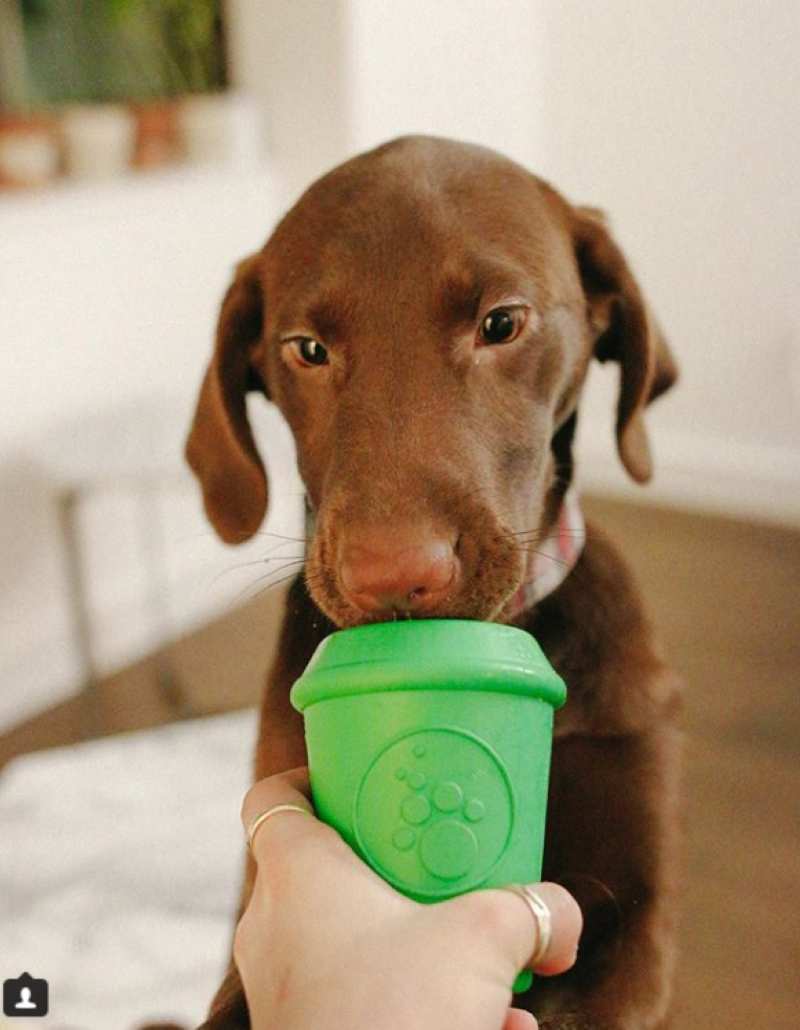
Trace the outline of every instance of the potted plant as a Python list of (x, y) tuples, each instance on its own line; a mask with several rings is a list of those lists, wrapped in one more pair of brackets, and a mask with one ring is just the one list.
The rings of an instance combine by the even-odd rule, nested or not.
[(23, 14), (19, 0), (4, 0), (0, 5), (0, 188), (30, 188), (44, 185), (55, 179), (59, 171), (59, 150), (55, 121), (52, 115), (36, 102), (30, 79), (25, 44)]
[(201, 0), (197, 3), (187, 0), (173, 0), (179, 18), (180, 63), (183, 69), (187, 88), (181, 104), (181, 125), (183, 146), (188, 159), (196, 162), (223, 161), (229, 156), (237, 115), (236, 99), (224, 89), (225, 75), (220, 42), (215, 36), (218, 30), (218, 4), (213, 0)]
[[(31, 112), (36, 113), (36, 125), (47, 127), (52, 155), (59, 143), (67, 173), (79, 177), (95, 177), (115, 174), (129, 166), (134, 130), (133, 119), (124, 104), (102, 102), (118, 100), (107, 87), (107, 71), (116, 64), (117, 54), (106, 52), (104, 31), (112, 0), (3, 0), (0, 4), (0, 93), (5, 107), (10, 103), (17, 124), (22, 112), (28, 120)], [(60, 117), (38, 115), (42, 109), (60, 110)], [(19, 151), (14, 149), (14, 157), (19, 162)]]
[(207, 160), (225, 156), (231, 117), (225, 86), (225, 71), (222, 42), (222, 12), (220, 0), (104, 0), (112, 14), (113, 25), (122, 43), (121, 64), (128, 68), (129, 96), (138, 127), (135, 163), (142, 168), (171, 161), (179, 148), (189, 160)]
[[(40, 42), (40, 73), (47, 76), (51, 92), (64, 105), (60, 122), (66, 170), (71, 177), (81, 179), (115, 178), (128, 171), (134, 161), (137, 136), (137, 121), (127, 100), (137, 75), (130, 76), (127, 65), (125, 43), (116, 25), (119, 10), (125, 6), (123, 0), (83, 0), (79, 3), (66, 3), (62, 0), (35, 0), (50, 15)], [(46, 56), (56, 52), (64, 52), (64, 61), (61, 75)]]
[(179, 109), (175, 99), (168, 97), (149, 100), (135, 101), (130, 105), (136, 124), (136, 141), (133, 160), (134, 167), (145, 169), (167, 166), (177, 161), (180, 155), (179, 122)]
[(19, 96), (31, 97), (34, 91), (61, 108), (60, 130), (65, 166), (70, 175), (83, 178), (117, 175), (132, 164), (144, 168), (173, 162), (184, 152), (189, 159), (204, 160), (227, 156), (233, 132), (230, 122), (238, 118), (238, 105), (223, 92), (226, 83), (222, 41), (222, 0), (0, 0), (0, 13), (7, 25), (0, 23), (0, 69), (6, 81), (0, 80), (0, 96), (20, 107)]
[(61, 114), (60, 125), (66, 170), (73, 179), (101, 179), (118, 177), (129, 169), (133, 161), (136, 139), (136, 121), (132, 112), (124, 103), (104, 103), (78, 104), (68, 105)]
[(173, 53), (169, 35), (172, 0), (159, 0), (158, 4), (145, 0), (104, 0), (111, 14), (113, 28), (118, 34), (122, 44), (121, 64), (129, 69), (127, 95), (136, 126), (136, 140), (133, 163), (137, 168), (152, 168), (172, 164), (180, 155), (178, 95), (184, 90), (182, 75)]

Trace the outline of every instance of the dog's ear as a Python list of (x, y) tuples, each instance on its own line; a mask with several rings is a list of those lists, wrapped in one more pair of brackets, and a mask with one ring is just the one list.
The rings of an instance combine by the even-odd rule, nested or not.
[(595, 354), (601, 362), (616, 360), (621, 367), (616, 429), (619, 455), (626, 470), (634, 480), (642, 484), (652, 477), (652, 460), (643, 416), (644, 406), (671, 387), (679, 375), (677, 367), (664, 338), (621, 251), (609, 233), (603, 214), (593, 208), (576, 208), (574, 223), (575, 250), (586, 297), (589, 321), (593, 333)]
[(218, 322), (215, 349), (203, 381), (195, 414), (186, 447), (186, 459), (200, 481), (207, 516), (221, 538), (228, 543), (240, 543), (250, 538), (258, 529), (266, 512), (268, 496), (265, 469), (257, 450), (247, 415), (245, 398), (249, 390), (266, 390), (251, 362), (253, 350), (261, 338), (263, 325), (263, 299), (259, 275), (261, 254), (256, 254), (238, 264), (235, 277), (224, 298)]

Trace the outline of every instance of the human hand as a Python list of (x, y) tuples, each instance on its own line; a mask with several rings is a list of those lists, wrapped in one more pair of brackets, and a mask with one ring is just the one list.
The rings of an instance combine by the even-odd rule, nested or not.
[[(511, 983), (538, 949), (538, 925), (525, 903), (508, 890), (484, 890), (430, 905), (418, 904), (396, 891), (364, 864), (334, 830), (310, 815), (290, 811), (275, 814), (260, 827), (252, 843), (258, 870), (252, 896), (235, 935), (234, 955), (246, 993), (253, 1030), (413, 1030), (531, 1030), (537, 1025), (533, 1016), (511, 1007)], [(562, 887), (545, 883), (535, 889), (552, 913), (552, 934), (549, 947), (534, 969), (543, 976), (564, 972), (574, 963), (581, 926), (580, 910)], [(311, 813), (308, 773), (305, 767), (261, 781), (251, 789), (244, 801), (242, 816), (245, 828), (261, 813), (279, 805), (299, 805)]]

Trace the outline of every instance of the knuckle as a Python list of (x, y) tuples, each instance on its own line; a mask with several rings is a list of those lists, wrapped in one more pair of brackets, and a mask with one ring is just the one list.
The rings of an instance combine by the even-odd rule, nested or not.
[(474, 910), (475, 928), (482, 934), (494, 939), (505, 939), (515, 928), (519, 921), (511, 906), (507, 904), (503, 896), (494, 892), (482, 892), (476, 895), (477, 903)]

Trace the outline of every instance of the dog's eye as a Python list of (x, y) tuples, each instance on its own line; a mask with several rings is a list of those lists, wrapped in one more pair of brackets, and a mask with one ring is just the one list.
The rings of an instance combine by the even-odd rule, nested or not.
[(525, 319), (525, 313), (522, 308), (495, 308), (487, 314), (481, 324), (479, 342), (485, 345), (497, 345), (507, 343), (516, 338), (523, 326)]
[(301, 364), (308, 366), (321, 366), (328, 363), (328, 350), (318, 341), (309, 337), (299, 337), (290, 341), (293, 349)]

